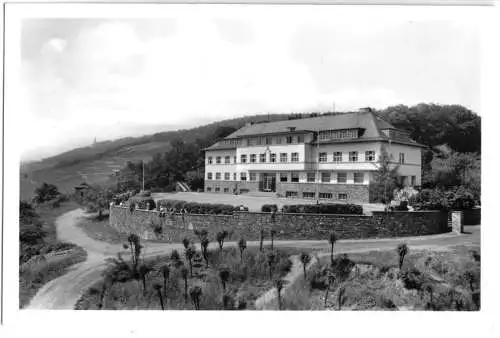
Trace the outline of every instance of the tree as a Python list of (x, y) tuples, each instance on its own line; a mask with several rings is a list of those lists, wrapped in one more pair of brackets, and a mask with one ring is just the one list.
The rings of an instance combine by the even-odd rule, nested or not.
[(204, 237), (201, 241), (201, 248), (203, 257), (205, 261), (206, 266), (208, 269), (208, 248), (210, 241), (208, 238), (209, 237)]
[(41, 204), (55, 199), (58, 198), (61, 194), (55, 185), (46, 183), (44, 182), (39, 187), (35, 189), (35, 195), (33, 199), (33, 202), (37, 204)]
[(190, 276), (192, 279), (193, 275), (192, 268), (193, 267), (192, 262), (192, 260), (196, 252), (195, 248), (193, 246), (189, 246), (185, 251), (185, 255), (187, 260), (189, 264), (190, 270)]
[(300, 255), (300, 260), (303, 266), (304, 278), (306, 279), (307, 277), (306, 272), (306, 268), (309, 263), (310, 263), (311, 259), (310, 255), (308, 253), (304, 252), (303, 251)]
[[(140, 243), (140, 239), (138, 235), (131, 233), (127, 238), (129, 244), (128, 247), (130, 248), (131, 252), (131, 257), (134, 275), (137, 271), (137, 269), (142, 248), (143, 248), (141, 244)], [(127, 248), (125, 244), (123, 248)]]
[(219, 245), (220, 252), (222, 253), (224, 242), (228, 235), (228, 233), (226, 230), (222, 230), (224, 231), (217, 232), (216, 237), (216, 239)]
[(329, 242), (331, 247), (331, 262), (333, 262), (333, 254), (334, 246), (338, 239), (336, 233), (332, 231), (333, 232), (330, 232), (328, 239)]
[(247, 246), (246, 240), (242, 237), (238, 242), (238, 246), (240, 251), (240, 259), (242, 262), (243, 257), (243, 253)]
[(409, 250), (408, 245), (407, 247), (406, 243), (402, 243), (397, 246), (396, 250), (398, 254), (399, 258), (399, 268), (401, 271), (401, 267), (402, 268), (405, 256), (408, 254)]
[(398, 172), (399, 166), (395, 166), (391, 167), (391, 160), (385, 148), (383, 146), (379, 160), (379, 165), (377, 170), (373, 174), (373, 180), (370, 181), (369, 192), (372, 202), (382, 203), (388, 206), (393, 198), (394, 190), (399, 187), (398, 178)]
[(98, 212), (97, 220), (102, 219), (102, 212), (109, 209), (110, 203), (113, 198), (113, 192), (109, 189), (107, 189), (96, 187), (92, 188), (89, 188), (84, 196), (78, 201), (90, 212)]
[(188, 272), (187, 268), (183, 266), (181, 269), (181, 277), (183, 278), (184, 282), (184, 293), (185, 303), (187, 303), (188, 299), (188, 281), (187, 283), (188, 276)]
[(170, 269), (168, 265), (164, 264), (166, 265), (161, 266), (160, 271), (163, 277), (163, 287), (165, 299), (167, 296), (167, 284), (169, 280), (170, 273)]
[(272, 279), (273, 271), (273, 267), (276, 256), (275, 256), (274, 252), (269, 252), (267, 255), (267, 261), (269, 269), (269, 278)]
[(143, 284), (143, 291), (145, 295), (146, 293), (146, 278), (148, 274), (152, 271), (152, 268), (146, 265), (141, 265), (139, 269), (139, 274)]
[(345, 299), (344, 297), (345, 293), (345, 286), (340, 286), (337, 296), (338, 310), (341, 310), (342, 308), (342, 304), (344, 303)]
[(282, 309), (281, 292), (284, 286), (284, 284), (283, 280), (279, 279), (278, 279), (276, 280), (275, 280), (274, 284), (277, 290), (278, 304), (278, 310), (280, 310)]
[(261, 253), (263, 250), (264, 234), (265, 234), (264, 229), (260, 229), (260, 245), (259, 249)]
[(194, 305), (196, 310), (199, 310), (200, 308), (200, 299), (202, 294), (202, 290), (200, 286), (192, 286), (189, 291), (191, 299)]
[(160, 303), (162, 310), (166, 310), (165, 309), (164, 305), (161, 291), (162, 287), (160, 284), (156, 283), (153, 286), (153, 287), (157, 292), (158, 297), (160, 301)]
[(271, 236), (271, 252), (273, 249), (274, 237), (276, 234), (276, 230), (272, 229), (270, 232)]
[(225, 266), (223, 266), (219, 268), (219, 277), (221, 281), (223, 290), (223, 294), (225, 293), (226, 289), (226, 283), (228, 282), (230, 275), (230, 271), (229, 267)]
[(326, 308), (327, 301), (328, 297), (329, 291), (331, 287), (335, 281), (335, 276), (331, 269), (328, 269), (327, 272), (327, 285), (324, 298), (324, 307)]

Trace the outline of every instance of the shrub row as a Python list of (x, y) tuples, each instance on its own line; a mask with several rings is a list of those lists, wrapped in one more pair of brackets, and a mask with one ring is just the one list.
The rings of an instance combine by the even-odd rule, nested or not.
[(474, 208), (477, 201), (475, 200), (473, 195), (470, 191), (463, 187), (459, 187), (455, 189), (445, 191), (438, 189), (424, 189), (415, 196), (409, 199), (409, 204), (417, 210), (442, 210), (446, 211), (451, 209), (460, 210), (466, 210)]
[(133, 205), (134, 206), (138, 206), (139, 210), (140, 209), (154, 210), (156, 208), (156, 204), (153, 198), (151, 197), (132, 196), (129, 200), (129, 206)]
[(161, 207), (168, 209), (174, 209), (176, 213), (184, 210), (189, 213), (196, 214), (213, 214), (230, 215), (237, 211), (248, 211), (248, 207), (240, 206), (236, 207), (231, 205), (223, 204), (216, 204), (202, 203), (190, 202), (179, 200), (168, 200), (159, 200), (157, 203), (157, 207), (158, 211)]
[(265, 204), (261, 206), (261, 211), (264, 212), (277, 212), (278, 210), (278, 208), (276, 204)]
[(305, 213), (328, 214), (355, 214), (359, 215), (363, 214), (363, 210), (362, 206), (354, 204), (318, 204), (320, 205), (312, 204), (307, 204), (301, 205), (284, 205), (282, 209), (284, 213)]

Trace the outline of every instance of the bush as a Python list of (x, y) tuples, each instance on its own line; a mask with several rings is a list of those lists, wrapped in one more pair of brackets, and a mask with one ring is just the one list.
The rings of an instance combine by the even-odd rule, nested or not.
[(474, 208), (477, 202), (474, 198), (474, 194), (464, 187), (461, 186), (454, 189), (444, 191), (439, 189), (425, 189), (409, 200), (411, 206), (412, 206), (417, 210), (437, 210), (448, 211), (452, 209), (466, 210)]
[[(163, 207), (167, 209), (173, 209), (177, 212), (182, 212), (180, 211), (185, 210), (189, 213), (194, 214), (207, 214), (228, 215), (232, 215), (236, 211), (240, 211), (240, 207), (235, 207), (231, 205), (223, 204), (214, 204), (204, 203), (188, 202), (180, 200), (159, 200), (157, 203), (157, 208)], [(244, 210), (248, 211), (248, 208), (243, 206)]]
[(132, 206), (132, 204), (137, 205), (139, 209), (147, 209), (147, 205), (149, 202), (149, 209), (147, 210), (153, 210), (157, 207), (156, 206), (154, 199), (150, 197), (146, 197), (134, 196), (129, 199), (129, 202)]
[(342, 204), (321, 204), (317, 205), (315, 204), (293, 205), (283, 205), (283, 213), (304, 213), (327, 214), (356, 214), (360, 215), (363, 214), (363, 209), (361, 205), (351, 204)]
[(261, 211), (264, 212), (277, 212), (278, 210), (278, 208), (276, 204), (264, 204), (263, 206), (262, 204)]
[(151, 197), (151, 191), (149, 190), (145, 190), (140, 192), (135, 196), (142, 197)]

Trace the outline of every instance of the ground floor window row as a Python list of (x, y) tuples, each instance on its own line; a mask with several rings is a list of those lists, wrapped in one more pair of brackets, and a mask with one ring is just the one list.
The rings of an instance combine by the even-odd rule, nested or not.
[[(343, 201), (348, 199), (348, 194), (345, 192), (340, 192), (335, 194), (327, 192), (319, 192), (318, 197), (319, 199), (330, 200), (337, 199), (335, 200)], [(316, 199), (316, 192), (304, 192), (300, 193), (296, 191), (285, 191), (285, 198), (295, 198), (312, 199)], [(229, 193), (230, 189), (226, 187), (221, 189), (218, 185), (214, 187), (206, 187), (206, 192), (220, 192)]]
[[(317, 182), (326, 183), (331, 183), (334, 178), (337, 183), (347, 183), (348, 179), (348, 172), (319, 172), (318, 175), (314, 172), (306, 172), (306, 183), (313, 183)], [(223, 173), (219, 172), (215, 173), (208, 172), (207, 175), (207, 180), (213, 180), (236, 181), (238, 180), (237, 173), (232, 173), (227, 172)], [(300, 172), (281, 172), (277, 175), (279, 182), (285, 182), (300, 183)], [(260, 174), (253, 172), (248, 173), (242, 171), (239, 175), (239, 181), (258, 181)], [(351, 176), (354, 183), (358, 183), (361, 184), (365, 182), (365, 172), (353, 172)]]

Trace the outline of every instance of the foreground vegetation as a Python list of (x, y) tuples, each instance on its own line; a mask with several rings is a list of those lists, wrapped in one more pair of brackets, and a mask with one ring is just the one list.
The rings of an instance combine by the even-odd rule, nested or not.
[(436, 251), (422, 250), (413, 252), (403, 244), (394, 251), (377, 251), (347, 255), (337, 254), (332, 261), (330, 257), (325, 257), (312, 267), (305, 278), (301, 277), (289, 288), (283, 298), (282, 307), (286, 310), (425, 310), (468, 311), (480, 309), (480, 257), (479, 248), (460, 246), (452, 248), (448, 251)]
[(36, 207), (26, 202), (22, 201), (20, 204), (20, 236), (19, 259), (19, 287), (20, 307), (22, 308), (28, 304), (30, 300), (43, 285), (52, 280), (66, 273), (67, 269), (71, 266), (86, 259), (86, 252), (81, 248), (73, 244), (59, 241), (56, 236), (55, 220), (61, 215), (78, 207), (76, 203), (66, 201), (61, 203), (57, 206), (50, 204), (41, 204)]
[(203, 231), (197, 233), (200, 240), (199, 251), (196, 245), (186, 238), (183, 242), (185, 249), (181, 254), (174, 250), (170, 256), (160, 256), (149, 259), (141, 258), (143, 247), (136, 235), (130, 235), (124, 248), (130, 251), (130, 260), (124, 260), (120, 255), (115, 259), (109, 260), (109, 267), (103, 275), (103, 280), (96, 283), (83, 295), (76, 305), (76, 309), (189, 309), (216, 310), (251, 309), (255, 308), (255, 300), (290, 271), (292, 263), (289, 257), (293, 250), (270, 248), (247, 248), (245, 239), (240, 239), (237, 248), (224, 248), (224, 243), (228, 233), (224, 231), (217, 233), (217, 249), (209, 249), (208, 233)]

